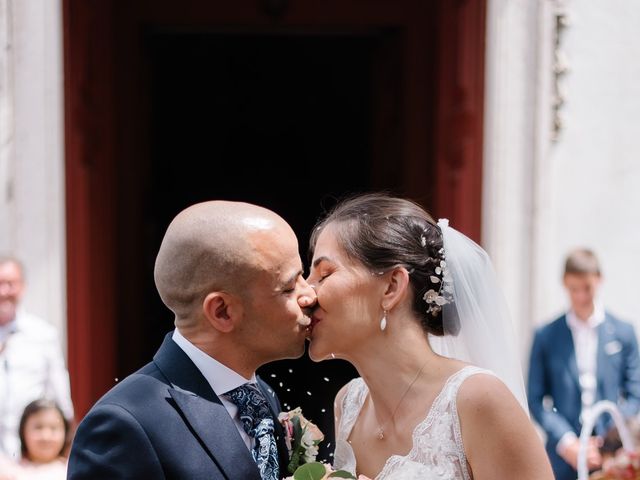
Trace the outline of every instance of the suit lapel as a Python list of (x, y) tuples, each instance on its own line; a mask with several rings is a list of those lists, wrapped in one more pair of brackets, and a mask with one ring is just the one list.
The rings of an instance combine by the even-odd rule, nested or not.
[(191, 430), (229, 480), (260, 480), (259, 471), (249, 451), (243, 441), (232, 419), (205, 378), (189, 358), (172, 339), (170, 332), (154, 357), (154, 362), (170, 383), (169, 394)]
[(171, 388), (169, 392), (184, 416), (185, 420), (194, 432), (201, 440), (204, 446), (229, 479), (245, 480), (260, 480), (259, 472), (251, 454), (242, 440), (233, 421), (224, 407), (221, 403), (208, 401), (191, 393)]
[(557, 341), (555, 342), (558, 347), (559, 351), (566, 363), (569, 372), (579, 390), (581, 389), (578, 369), (573, 336), (566, 320), (566, 316), (563, 316), (561, 322)]
[(605, 316), (605, 321), (598, 326), (597, 365), (596, 366), (597, 370), (596, 374), (598, 385), (597, 393), (601, 395), (601, 391), (604, 386), (604, 382), (611, 377), (610, 367), (611, 361), (606, 351), (606, 346), (617, 341), (615, 334), (615, 330), (611, 322)]
[[(605, 320), (597, 327), (598, 333), (596, 373), (597, 384), (595, 401), (607, 398), (607, 391), (617, 391), (617, 388), (611, 383), (616, 382), (616, 373), (615, 368), (612, 363), (611, 355), (616, 352), (607, 351), (608, 346), (612, 346), (618, 343), (618, 348), (622, 348), (617, 338), (615, 327), (606, 313)], [(610, 427), (611, 417), (607, 415), (598, 417), (595, 427), (596, 433), (604, 436)]]

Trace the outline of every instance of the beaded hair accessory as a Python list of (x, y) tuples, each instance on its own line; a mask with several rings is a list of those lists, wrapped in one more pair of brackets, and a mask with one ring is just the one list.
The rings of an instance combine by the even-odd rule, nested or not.
[[(446, 263), (444, 248), (440, 248), (434, 260), (439, 264), (435, 267), (434, 275), (429, 275), (429, 280), (433, 287), (427, 290), (423, 296), (423, 299), (427, 305), (426, 312), (435, 317), (441, 312), (443, 306), (452, 302), (453, 298), (453, 287)], [(427, 241), (423, 234), (421, 237), (421, 243), (423, 247), (427, 247)]]

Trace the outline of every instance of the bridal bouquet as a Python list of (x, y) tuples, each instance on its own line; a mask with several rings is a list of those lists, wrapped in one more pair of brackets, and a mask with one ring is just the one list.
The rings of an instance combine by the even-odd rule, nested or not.
[(318, 445), (324, 438), (324, 436), (317, 426), (309, 421), (302, 414), (300, 407), (288, 412), (283, 412), (277, 417), (282, 426), (285, 434), (285, 442), (288, 450), (290, 461), (288, 467), (289, 473), (294, 473), (300, 465), (314, 462), (318, 453)]
[(305, 464), (297, 468), (293, 475), (293, 476), (285, 478), (284, 480), (327, 480), (335, 478), (350, 479), (357, 480), (351, 473), (342, 470), (334, 471), (330, 464), (315, 462), (312, 463)]
[(290, 460), (287, 469), (292, 475), (284, 480), (323, 480), (331, 478), (339, 478), (356, 479), (350, 473), (343, 471), (334, 471), (330, 465), (314, 461), (318, 453), (318, 446), (325, 437), (318, 427), (303, 416), (300, 407), (288, 412), (281, 413), (278, 417), (285, 433), (285, 441), (289, 454)]

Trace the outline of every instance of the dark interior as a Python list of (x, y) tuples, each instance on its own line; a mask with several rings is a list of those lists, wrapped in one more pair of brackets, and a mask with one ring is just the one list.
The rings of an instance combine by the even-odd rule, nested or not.
[[(444, 2), (397, 0), (393, 2), (244, 0), (231, 2), (208, 0), (139, 0), (134, 2), (63, 0), (65, 117), (65, 171), (67, 266), (67, 321), (68, 359), (74, 402), (79, 419), (118, 380), (147, 362), (172, 326), (171, 315), (161, 304), (153, 284), (152, 270), (159, 243), (170, 219), (189, 203), (212, 198), (243, 199), (273, 208), (293, 225), (304, 254), (309, 230), (319, 214), (344, 193), (385, 189), (417, 200), (436, 216), (449, 217), (461, 231), (480, 241), (486, 1)], [(321, 401), (330, 408), (333, 392), (354, 373), (332, 361), (318, 367), (300, 361), (291, 377), (285, 365), (263, 373), (277, 387), (283, 381), (282, 399), (291, 406), (296, 399), (311, 417), (323, 423)]]
[[(277, 35), (155, 32), (147, 33), (144, 44), (147, 68), (142, 77), (146, 108), (126, 101), (122, 113), (126, 118), (128, 109), (147, 108), (148, 129), (140, 150), (148, 159), (120, 167), (123, 178), (131, 168), (141, 180), (128, 192), (119, 194), (121, 218), (127, 218), (133, 201), (141, 206), (138, 220), (122, 223), (118, 250), (120, 273), (125, 291), (120, 298), (118, 375), (126, 376), (149, 360), (172, 325), (172, 314), (162, 304), (153, 285), (153, 262), (165, 229), (174, 215), (190, 204), (209, 199), (243, 200), (268, 207), (283, 216), (298, 234), (302, 258), (306, 263), (308, 235), (318, 216), (344, 194), (377, 189), (372, 158), (372, 65), (381, 39), (375, 35)], [(317, 423), (328, 436), (320, 456), (333, 449), (332, 401), (339, 388), (357, 373), (346, 362), (332, 361), (316, 364), (306, 357), (302, 360), (278, 362), (262, 368), (259, 373), (274, 387), (285, 407), (301, 406), (306, 416)], [(393, 189), (392, 176), (387, 176), (385, 186)]]

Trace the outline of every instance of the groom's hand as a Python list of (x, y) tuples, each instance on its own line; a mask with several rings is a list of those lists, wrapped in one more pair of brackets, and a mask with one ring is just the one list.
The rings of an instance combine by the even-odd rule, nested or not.
[[(587, 450), (587, 466), (589, 470), (599, 469), (602, 465), (602, 458), (599, 450), (600, 440), (598, 437), (590, 437), (589, 440)], [(562, 458), (570, 465), (577, 470), (578, 455), (580, 447), (580, 442), (578, 438), (567, 444), (559, 453)]]

